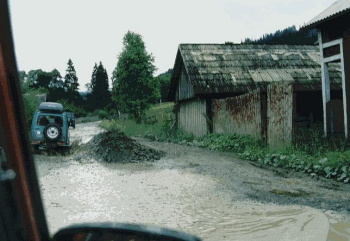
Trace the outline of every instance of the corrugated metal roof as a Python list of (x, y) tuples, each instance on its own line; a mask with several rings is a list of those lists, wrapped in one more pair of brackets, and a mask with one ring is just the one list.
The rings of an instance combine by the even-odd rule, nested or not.
[[(203, 44), (180, 44), (175, 62), (171, 85), (170, 96), (175, 94), (177, 83), (181, 75), (182, 67), (183, 66), (193, 86), (195, 94), (227, 93), (234, 92), (240, 89), (270, 82), (292, 82), (300, 84), (321, 84), (321, 78), (320, 55), (318, 46), (299, 46), (277, 45), (247, 45)], [(341, 83), (341, 74), (339, 65), (335, 64), (330, 67), (331, 72), (330, 75), (333, 83)]]
[(320, 24), (330, 19), (344, 14), (349, 12), (350, 10), (350, 0), (338, 0), (329, 7), (326, 9), (321, 13), (308, 22), (303, 28), (306, 28), (315, 27)]

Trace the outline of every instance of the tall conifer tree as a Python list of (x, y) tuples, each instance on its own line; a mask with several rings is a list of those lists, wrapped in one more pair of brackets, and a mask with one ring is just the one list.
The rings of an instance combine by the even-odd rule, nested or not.
[(94, 102), (95, 108), (101, 109), (106, 107), (110, 102), (110, 93), (109, 89), (108, 76), (107, 72), (102, 63), (100, 61), (99, 65), (95, 64), (92, 74), (90, 86), (89, 86), (91, 90), (91, 97), (90, 97)]
[(67, 64), (66, 74), (64, 78), (64, 85), (67, 92), (77, 92), (78, 90), (79, 82), (78, 84), (78, 79), (73, 63), (71, 59), (70, 58)]

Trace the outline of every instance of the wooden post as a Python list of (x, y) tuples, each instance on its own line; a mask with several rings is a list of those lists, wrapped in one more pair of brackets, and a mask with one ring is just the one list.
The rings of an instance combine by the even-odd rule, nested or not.
[(346, 82), (345, 75), (344, 60), (344, 56), (343, 39), (340, 44), (340, 50), (341, 58), (340, 65), (341, 63), (342, 81), (342, 86), (343, 104), (344, 122), (344, 128), (345, 138), (348, 138), (347, 117), (347, 99)]
[(323, 49), (323, 45), (321, 33), (320, 31), (318, 34), (318, 39), (320, 48), (321, 66), (322, 87), (323, 110), (324, 128), (324, 135), (327, 136), (327, 131), (328, 133), (327, 126), (328, 121), (327, 118), (327, 114), (328, 112), (326, 103), (330, 100), (330, 88), (329, 71), (327, 63), (324, 62)]
[(350, 38), (344, 38), (341, 46), (342, 60), (341, 66), (342, 70), (342, 80), (343, 96), (344, 118), (344, 120), (345, 138), (349, 138), (350, 128), (349, 124), (350, 116)]

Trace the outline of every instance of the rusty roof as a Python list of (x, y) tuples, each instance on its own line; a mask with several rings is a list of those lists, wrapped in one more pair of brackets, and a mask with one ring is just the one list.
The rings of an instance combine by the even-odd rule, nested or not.
[(318, 15), (312, 19), (301, 28), (303, 28), (307, 29), (314, 28), (323, 23), (332, 19), (340, 16), (350, 12), (350, 0), (338, 0)]
[[(274, 82), (291, 82), (299, 84), (306, 84), (321, 83), (321, 73), (319, 48), (315, 46), (262, 45), (249, 45), (243, 44), (239, 45), (225, 44), (180, 44), (175, 62), (169, 94), (169, 98), (173, 99), (175, 95), (177, 85), (183, 69), (184, 69), (193, 87), (195, 94), (231, 93), (239, 91), (247, 91), (256, 85)], [(341, 83), (341, 75), (339, 66), (332, 64), (330, 75), (332, 82)]]

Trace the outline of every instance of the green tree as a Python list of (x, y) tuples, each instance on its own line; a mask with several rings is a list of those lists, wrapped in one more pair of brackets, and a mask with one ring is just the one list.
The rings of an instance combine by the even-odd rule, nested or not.
[(170, 69), (166, 72), (161, 74), (156, 77), (157, 78), (157, 82), (159, 82), (160, 88), (160, 93), (161, 97), (160, 98), (161, 102), (166, 102), (168, 99), (168, 95), (170, 84), (171, 76), (173, 71), (174, 70)]
[[(18, 73), (20, 74), (21, 84), (24, 80), (23, 91), (31, 93), (37, 93), (46, 94), (46, 101), (59, 102), (64, 100), (72, 104), (72, 105), (81, 106), (83, 105), (83, 100), (81, 96), (75, 87), (79, 86), (76, 81), (72, 84), (66, 85), (66, 83), (72, 83), (70, 80), (73, 79), (77, 81), (77, 78), (72, 78), (70, 79), (65, 77), (64, 81), (60, 73), (57, 69), (54, 69), (50, 72), (46, 72), (40, 69), (29, 71), (27, 75), (23, 72)], [(75, 72), (74, 67), (71, 61), (68, 62), (68, 67), (66, 77), (70, 72), (72, 77)], [(28, 99), (26, 104), (27, 106), (34, 101), (30, 101), (31, 95), (25, 97)], [(65, 86), (68, 86), (72, 88), (66, 88)]]
[(111, 101), (110, 93), (109, 89), (108, 76), (107, 72), (102, 63), (101, 61), (98, 66), (96, 63), (93, 69), (91, 80), (89, 87), (91, 91), (91, 95), (89, 96), (90, 100), (90, 103), (95, 107), (92, 109), (101, 109), (107, 107), (107, 106)]
[(26, 77), (27, 79), (26, 81), (29, 85), (30, 86), (35, 82), (33, 81), (37, 78), (37, 74), (39, 71), (43, 71), (40, 69), (36, 70), (31, 70), (27, 73)]
[(34, 89), (39, 89), (37, 88), (42, 87), (38, 80), (39, 76), (43, 74), (44, 72), (43, 70), (39, 69), (35, 70), (31, 70), (29, 71), (27, 76), (27, 80), (29, 87), (29, 88)]
[(51, 79), (49, 85), (48, 84), (49, 89), (54, 90), (59, 89), (63, 89), (64, 87), (64, 83), (62, 79), (62, 77), (60, 73), (57, 69), (55, 69), (48, 73)]
[[(48, 90), (47, 97), (47, 101), (57, 101), (57, 100), (65, 97), (66, 95), (64, 87), (64, 83), (61, 76), (60, 72), (56, 69), (55, 69), (50, 72), (46, 73), (48, 77), (46, 78), (50, 79), (50, 84), (49, 82), (48, 88), (44, 87)], [(39, 74), (39, 78), (41, 75), (42, 74)]]
[(113, 79), (113, 97), (121, 111), (129, 114), (136, 122), (140, 123), (144, 115), (146, 110), (150, 108), (151, 104), (156, 102), (159, 98), (159, 84), (153, 76), (155, 69), (153, 56), (147, 52), (141, 35), (128, 31), (123, 39), (123, 49), (118, 58), (118, 62), (113, 74), (112, 81)]
[(20, 84), (22, 92), (22, 93), (26, 93), (29, 89), (29, 85), (27, 80), (28, 76), (28, 74), (24, 71), (18, 71), (19, 81), (20, 79)]
[(69, 59), (67, 65), (66, 74), (64, 78), (64, 86), (66, 90), (68, 93), (73, 92), (77, 92), (79, 87), (78, 78), (76, 74), (76, 71), (74, 67), (73, 63), (71, 59)]
[(94, 90), (96, 83), (96, 77), (97, 67), (98, 67), (96, 63), (94, 64), (96, 65), (94, 65), (91, 77), (91, 79), (90, 83), (86, 84), (87, 89), (91, 91), (92, 91), (93, 88)]
[(48, 90), (53, 89), (63, 88), (63, 83), (62, 78), (60, 72), (56, 69), (55, 69), (50, 72), (46, 72), (40, 69), (36, 70), (33, 70), (29, 71), (27, 77), (27, 81), (29, 85), (29, 87), (35, 89), (44, 88)]
[(69, 59), (67, 63), (67, 67), (65, 76), (64, 77), (64, 92), (63, 94), (61, 90), (59, 93), (58, 91), (56, 96), (55, 97), (56, 101), (58, 99), (68, 100), (67, 101), (77, 106), (79, 106), (83, 104), (83, 100), (78, 91), (79, 83), (78, 84), (78, 79), (75, 68), (71, 59)]

